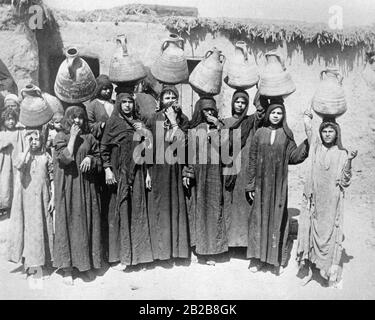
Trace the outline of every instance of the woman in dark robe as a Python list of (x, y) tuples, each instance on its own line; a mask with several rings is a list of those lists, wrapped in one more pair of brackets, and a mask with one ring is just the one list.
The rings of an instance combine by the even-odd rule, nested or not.
[[(225, 129), (229, 129), (231, 140), (233, 140), (233, 130), (240, 129), (241, 147), (240, 153), (233, 156), (233, 151), (231, 154), (233, 161), (233, 165), (226, 165), (227, 169), (231, 168), (239, 162), (235, 161), (240, 157), (240, 167), (237, 174), (224, 175), (224, 213), (227, 230), (228, 240), (229, 247), (247, 247), (248, 239), (248, 222), (250, 206), (244, 190), (247, 184), (247, 179), (246, 172), (248, 165), (249, 150), (252, 138), (255, 132), (262, 122), (263, 112), (258, 106), (257, 112), (247, 116), (249, 105), (249, 96), (246, 91), (237, 90), (233, 95), (231, 104), (232, 112), (232, 117), (223, 119)], [(259, 99), (257, 99), (253, 101), (257, 107)]]
[(97, 88), (94, 96), (86, 108), (90, 130), (94, 137), (100, 141), (105, 128), (106, 122), (112, 114), (114, 107), (114, 103), (112, 99), (113, 85), (110, 81), (108, 75), (100, 74), (96, 80), (97, 84)]
[[(101, 143), (101, 153), (106, 174), (106, 182), (111, 185), (117, 184), (117, 194), (115, 210), (109, 212), (108, 220), (109, 222), (109, 262), (114, 264), (121, 263), (115, 268), (123, 270), (126, 266), (149, 262), (153, 261), (149, 223), (146, 198), (146, 188), (145, 184), (146, 174), (146, 169), (145, 165), (135, 163), (133, 156), (134, 149), (140, 143), (133, 138), (137, 130), (141, 130), (144, 126), (135, 103), (133, 95), (126, 93), (121, 93), (116, 97), (115, 111), (107, 122)], [(117, 157), (113, 159), (112, 150), (113, 146), (117, 147)]]
[(305, 286), (312, 278), (312, 268), (314, 264), (320, 271), (321, 276), (327, 280), (330, 286), (335, 286), (340, 282), (342, 269), (341, 265), (342, 245), (343, 239), (344, 189), (349, 186), (352, 174), (351, 165), (352, 161), (357, 155), (357, 151), (349, 152), (343, 147), (341, 139), (341, 130), (339, 124), (334, 120), (324, 120), (320, 126), (319, 131), (319, 137), (315, 137), (312, 144), (309, 169), (303, 195), (303, 204), (299, 220), (297, 256), (301, 272), (306, 265), (308, 272), (308, 277), (301, 283)]
[[(99, 142), (101, 141), (105, 127), (114, 109), (114, 101), (112, 100), (113, 86), (107, 75), (101, 74), (96, 78), (97, 86), (94, 96), (91, 101), (87, 104), (86, 109), (90, 131)], [(103, 251), (105, 255), (107, 259), (108, 247), (108, 216), (109, 212), (113, 212), (115, 209), (116, 194), (117, 190), (115, 185), (107, 185), (105, 181), (105, 173), (103, 171), (98, 178), (98, 183), (100, 187), (101, 203), (101, 219), (102, 227)]]
[[(187, 188), (191, 188), (191, 193), (188, 213), (190, 230), (190, 246), (195, 247), (195, 251), (208, 265), (215, 265), (215, 255), (228, 251), (228, 244), (227, 235), (223, 210), (223, 184), (222, 167), (220, 157), (220, 130), (224, 125), (218, 118), (218, 111), (214, 98), (202, 98), (197, 101), (192, 119), (190, 123), (190, 128), (189, 143), (196, 143), (196, 148), (195, 152), (196, 160), (196, 164), (189, 164), (189, 172), (194, 174), (184, 177), (184, 184)], [(207, 148), (202, 148), (200, 140), (196, 140), (195, 136), (201, 137), (207, 141)], [(189, 153), (189, 163), (192, 159), (192, 155)], [(201, 155), (208, 160), (202, 160)]]
[(63, 130), (56, 135), (55, 140), (54, 166), (55, 170), (55, 207), (56, 213), (53, 266), (64, 271), (64, 282), (73, 285), (72, 268), (76, 268), (81, 272), (87, 271), (86, 275), (92, 280), (93, 276), (92, 269), (98, 269), (103, 266), (101, 236), (100, 209), (100, 200), (97, 182), (98, 173), (101, 169), (101, 162), (98, 142), (89, 131), (88, 123), (85, 110), (77, 105), (67, 108), (63, 121)]
[[(177, 89), (173, 86), (165, 86), (161, 92), (159, 102), (160, 108), (147, 122), (147, 126), (151, 131), (153, 135), (153, 164), (149, 165), (148, 169), (150, 173), (152, 186), (148, 196), (148, 207), (150, 223), (151, 240), (154, 260), (167, 260), (173, 258), (189, 258), (188, 225), (184, 188), (182, 182), (182, 166), (178, 162), (171, 164), (165, 159), (166, 151), (177, 139), (181, 143), (185, 143), (185, 135), (188, 129), (189, 121), (180, 108), (177, 103), (179, 95)], [(164, 157), (161, 159), (156, 159), (158, 154)]]
[(250, 149), (248, 185), (246, 189), (250, 198), (254, 201), (250, 212), (247, 257), (251, 259), (249, 269), (253, 272), (259, 271), (266, 263), (276, 267), (280, 274), (286, 264), (288, 256), (287, 247), (288, 229), (289, 223), (287, 206), (288, 184), (288, 165), (301, 163), (308, 157), (309, 144), (307, 139), (297, 147), (291, 129), (287, 126), (285, 107), (281, 104), (273, 104), (268, 107), (265, 116), (265, 126), (258, 129), (254, 136)]

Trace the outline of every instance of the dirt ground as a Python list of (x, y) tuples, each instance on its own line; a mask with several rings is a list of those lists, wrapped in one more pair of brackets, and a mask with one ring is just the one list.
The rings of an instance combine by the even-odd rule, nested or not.
[[(93, 282), (86, 282), (80, 278), (75, 278), (75, 285), (71, 287), (64, 285), (58, 273), (52, 273), (49, 278), (44, 280), (43, 288), (32, 288), (17, 264), (5, 261), (5, 236), (8, 220), (4, 219), (0, 220), (0, 248), (1, 252), (0, 271), (0, 299), (375, 299), (375, 293), (375, 226), (373, 189), (369, 189), (367, 194), (355, 191), (362, 178), (355, 174), (351, 188), (346, 197), (344, 234), (345, 235), (343, 259), (343, 279), (341, 288), (333, 289), (325, 287), (318, 274), (314, 274), (314, 278), (306, 287), (301, 287), (300, 280), (297, 276), (297, 266), (295, 259), (296, 241), (294, 241), (288, 266), (282, 275), (277, 276), (269, 272), (250, 273), (248, 269), (248, 260), (244, 259), (245, 251), (232, 252), (229, 259), (224, 259), (213, 267), (198, 263), (176, 262), (173, 267), (163, 263), (154, 263), (146, 270), (134, 269), (127, 272), (120, 272), (112, 269), (102, 270)], [(299, 201), (298, 192), (292, 190), (289, 205), (291, 215), (298, 215)], [(292, 170), (290, 181), (297, 180), (297, 170)]]

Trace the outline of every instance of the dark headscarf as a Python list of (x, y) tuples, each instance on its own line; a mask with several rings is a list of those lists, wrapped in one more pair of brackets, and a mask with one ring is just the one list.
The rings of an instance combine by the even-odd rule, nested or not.
[(214, 115), (217, 119), (218, 115), (218, 110), (216, 105), (216, 101), (211, 97), (201, 97), (196, 103), (192, 119), (189, 126), (190, 128), (194, 128), (198, 126), (199, 124), (207, 122), (206, 121), (205, 116), (204, 117), (203, 110), (212, 110)]
[(291, 130), (287, 125), (286, 114), (285, 106), (282, 104), (272, 104), (267, 108), (264, 120), (265, 122), (265, 127), (271, 126), (271, 124), (269, 120), (270, 115), (272, 111), (278, 108), (281, 108), (283, 112), (283, 117), (281, 121), (280, 127), (282, 126), (286, 135), (289, 139), (294, 140), (293, 132)]
[(341, 129), (339, 125), (335, 120), (336, 119), (331, 119), (329, 120), (323, 120), (319, 128), (319, 132), (321, 140), (323, 143), (322, 132), (323, 130), (328, 127), (332, 127), (336, 132), (336, 140), (334, 143), (335, 146), (336, 144), (339, 150), (344, 150), (347, 152), (348, 152), (346, 148), (343, 147), (341, 133)]
[(104, 74), (100, 74), (96, 79), (97, 84), (97, 88), (94, 95), (92, 99), (93, 100), (97, 98), (101, 98), (101, 92), (103, 89), (104, 88), (111, 87), (113, 91), (113, 85), (108, 76)]
[(117, 115), (121, 115), (121, 117), (125, 118), (127, 117), (123, 111), (122, 110), (121, 105), (121, 101), (126, 98), (132, 100), (134, 105), (132, 113), (133, 118), (138, 118), (139, 116), (139, 114), (135, 99), (133, 94), (129, 93), (121, 93), (116, 96), (115, 107), (115, 111)]
[(72, 126), (74, 122), (74, 118), (78, 117), (83, 119), (83, 125), (81, 129), (82, 133), (86, 134), (90, 132), (88, 124), (88, 119), (86, 111), (82, 107), (78, 106), (71, 106), (66, 109), (64, 117), (61, 123), (64, 130), (66, 134), (70, 133), (71, 126)]
[(247, 92), (242, 90), (236, 90), (232, 96), (231, 107), (232, 116), (234, 116), (234, 105), (235, 101), (239, 98), (241, 98), (245, 99), (246, 103), (246, 106), (242, 113), (238, 119), (238, 120), (230, 127), (234, 129), (239, 127), (243, 121), (247, 116), (247, 114), (249, 107), (249, 96)]

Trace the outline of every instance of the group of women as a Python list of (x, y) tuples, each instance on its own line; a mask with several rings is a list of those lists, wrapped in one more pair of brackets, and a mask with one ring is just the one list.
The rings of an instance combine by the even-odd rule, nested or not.
[[(342, 211), (343, 189), (349, 185), (351, 174), (351, 162), (357, 152), (348, 153), (342, 146), (340, 128), (334, 120), (324, 120), (319, 130), (319, 137), (313, 139), (311, 124), (312, 114), (308, 109), (304, 115), (307, 139), (297, 146), (292, 131), (287, 124), (286, 110), (281, 97), (268, 98), (256, 94), (253, 103), (257, 111), (248, 116), (250, 101), (248, 92), (239, 90), (233, 94), (231, 106), (232, 117), (221, 119), (214, 98), (202, 96), (197, 102), (191, 120), (183, 113), (179, 103), (179, 91), (173, 86), (165, 85), (151, 108), (139, 94), (126, 90), (117, 90), (116, 100), (112, 102), (113, 86), (106, 75), (100, 75), (97, 80), (98, 85), (95, 97), (86, 105), (69, 106), (63, 115), (54, 118), (49, 125), (50, 130), (24, 130), (22, 146), (11, 151), (6, 148), (16, 143), (5, 143), (5, 135), (17, 129), (7, 126), (10, 118), (17, 122), (17, 113), (2, 112), (3, 126), (0, 143), (0, 157), (10, 160), (16, 174), (13, 189), (14, 194), (10, 214), (9, 259), (16, 262), (22, 261), (29, 271), (49, 265), (61, 270), (65, 284), (73, 284), (73, 268), (93, 279), (93, 270), (103, 268), (107, 262), (115, 269), (123, 270), (128, 266), (146, 264), (156, 260), (189, 259), (192, 253), (205, 263), (214, 265), (218, 257), (232, 247), (246, 247), (251, 271), (259, 271), (267, 264), (275, 267), (279, 274), (287, 264), (289, 239), (288, 194), (288, 166), (301, 163), (309, 156), (311, 165), (304, 193), (304, 205), (301, 213), (298, 240), (298, 260), (301, 266), (315, 264), (325, 278), (337, 282), (339, 278), (342, 235)], [(189, 152), (188, 146), (195, 129), (207, 132), (207, 161), (187, 162), (155, 161), (160, 154), (173, 158), (176, 152), (170, 152), (170, 146), (177, 142)], [(212, 156), (227, 144), (233, 158), (232, 163), (213, 161)], [(133, 156), (140, 145), (151, 151), (154, 161), (140, 162)], [(241, 151), (234, 153), (235, 138), (240, 139)], [(237, 164), (241, 164), (240, 170), (224, 172)], [(9, 168), (2, 166), (0, 174), (4, 175)], [(154, 138), (161, 133), (162, 143)], [(225, 137), (223, 129), (229, 129), (229, 135)], [(219, 137), (219, 143), (212, 137)]]

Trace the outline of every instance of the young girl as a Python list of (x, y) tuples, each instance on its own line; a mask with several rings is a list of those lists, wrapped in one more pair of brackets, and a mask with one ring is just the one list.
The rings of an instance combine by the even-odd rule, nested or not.
[(313, 139), (308, 175), (306, 181), (303, 196), (303, 203), (299, 221), (297, 256), (301, 271), (307, 266), (308, 276), (302, 281), (303, 286), (312, 279), (313, 266), (320, 270), (321, 276), (328, 281), (328, 286), (337, 287), (340, 282), (342, 270), (341, 257), (343, 248), (342, 244), (343, 240), (344, 189), (349, 186), (352, 174), (351, 166), (353, 160), (357, 155), (357, 151), (348, 152), (342, 145), (340, 125), (334, 120), (324, 120), (320, 126), (319, 131), (319, 136)]
[(53, 158), (54, 150), (54, 140), (58, 132), (62, 131), (62, 120), (64, 116), (61, 112), (56, 112), (53, 116), (52, 120), (50, 121), (49, 126), (47, 142), (46, 147), (47, 151), (49, 151)]
[(9, 213), (12, 203), (14, 184), (14, 179), (13, 164), (14, 158), (23, 148), (23, 138), (24, 130), (17, 125), (18, 117), (19, 116), (17, 112), (11, 108), (6, 108), (1, 115), (0, 146), (0, 215)]
[(54, 248), (54, 266), (63, 270), (64, 283), (73, 285), (72, 269), (76, 268), (81, 272), (85, 272), (90, 280), (95, 276), (90, 270), (101, 268), (103, 264), (102, 253), (100, 217), (100, 203), (99, 188), (97, 183), (98, 171), (102, 169), (98, 143), (89, 130), (87, 115), (84, 109), (78, 106), (71, 106), (66, 110), (62, 125), (64, 129), (56, 135), (54, 142), (56, 150), (54, 158), (57, 162), (55, 166), (56, 214)]
[(54, 207), (53, 184), (52, 186), (53, 174), (53, 165), (51, 156), (45, 150), (45, 139), (40, 130), (28, 130), (25, 135), (26, 145), (24, 152), (19, 153), (13, 167), (19, 171), (20, 186), (19, 191), (19, 202), (13, 202), (11, 211), (10, 228), (8, 247), (8, 257), (10, 261), (17, 262), (23, 261), (25, 270), (30, 274), (36, 272), (34, 276), (42, 274), (42, 267), (50, 264), (51, 260), (53, 239), (52, 230), (52, 218), (51, 213)]

